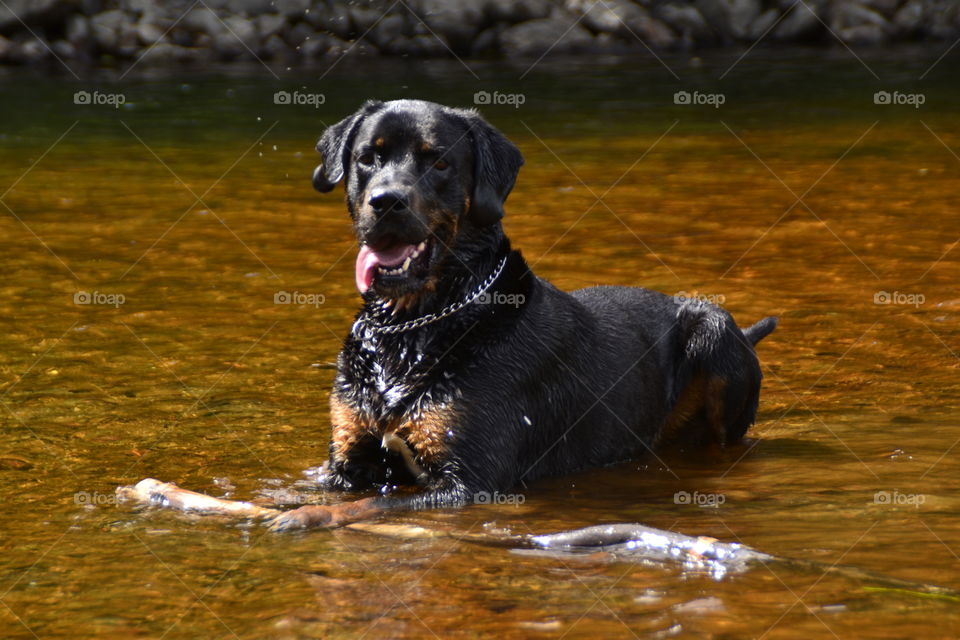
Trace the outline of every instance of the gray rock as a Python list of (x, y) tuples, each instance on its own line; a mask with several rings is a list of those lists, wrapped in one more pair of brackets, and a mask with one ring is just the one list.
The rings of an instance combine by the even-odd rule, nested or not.
[[(0, 6), (0, 29), (5, 30), (12, 28), (19, 28), (22, 21), (28, 24), (49, 21), (59, 15), (65, 14), (72, 4), (67, 0), (4, 0), (4, 4)], [(20, 50), (21, 45), (14, 48)]]
[(553, 6), (548, 0), (487, 0), (483, 5), (485, 14), (489, 22), (513, 24), (530, 20), (546, 18), (550, 16)]
[(34, 38), (30, 38), (18, 44), (14, 49), (12, 53), (12, 58), (16, 61), (23, 64), (32, 64), (41, 62), (51, 56), (51, 51), (45, 44), (38, 39)]
[(209, 59), (209, 52), (201, 49), (183, 47), (167, 42), (161, 42), (150, 48), (144, 54), (141, 60), (145, 65), (160, 66), (167, 66), (178, 64), (201, 62)]
[(330, 50), (332, 37), (325, 34), (318, 34), (303, 42), (296, 50), (302, 58), (309, 60), (317, 59), (322, 57)]
[(902, 3), (902, 0), (861, 0), (862, 4), (882, 14), (886, 17), (892, 17)]
[(409, 37), (400, 36), (386, 45), (381, 51), (389, 54), (416, 57), (441, 57), (449, 55), (449, 50), (439, 38), (432, 35), (420, 34)]
[(423, 21), (433, 33), (444, 38), (452, 49), (462, 51), (468, 50), (472, 41), (478, 33), (482, 24), (484, 16), (484, 8), (482, 3), (465, 1), (435, 0), (414, 0), (409, 6), (419, 20)]
[(284, 40), (278, 35), (274, 34), (269, 36), (263, 43), (259, 49), (261, 57), (269, 59), (283, 59), (292, 58), (294, 53)]
[(762, 7), (760, 0), (730, 0), (726, 3), (728, 10), (727, 16), (729, 33), (735, 38), (740, 39), (746, 39), (750, 38), (751, 30), (754, 23), (760, 15)]
[[(274, 0), (221, 0), (223, 9), (232, 13), (250, 16), (256, 16), (277, 11)], [(207, 0), (208, 6), (214, 6)]]
[(286, 41), (290, 46), (295, 48), (317, 35), (311, 26), (307, 23), (303, 22), (299, 22), (289, 29), (287, 31), (284, 37)]
[(657, 7), (657, 16), (681, 35), (682, 40), (688, 45), (706, 43), (712, 43), (715, 39), (715, 34), (697, 8), (672, 2)]
[(74, 14), (68, 20), (66, 24), (65, 32), (67, 40), (75, 45), (85, 45), (90, 39), (90, 34), (91, 30), (89, 22), (86, 17), (79, 14)]
[(491, 55), (499, 53), (501, 48), (500, 41), (500, 35), (504, 27), (498, 24), (483, 31), (475, 38), (469, 55), (478, 56)]
[(273, 0), (273, 10), (291, 19), (296, 20), (304, 19), (311, 4), (310, 0)]
[(272, 36), (281, 33), (283, 29), (287, 26), (287, 20), (286, 16), (279, 14), (264, 14), (256, 17), (255, 22), (257, 31), (261, 39), (267, 40)]
[(337, 2), (327, 3), (316, 3), (306, 15), (305, 19), (311, 26), (331, 33), (341, 38), (348, 38), (352, 35), (353, 27), (347, 7)]
[(372, 28), (366, 37), (369, 41), (375, 44), (381, 50), (391, 42), (406, 35), (407, 29), (407, 22), (404, 16), (399, 14), (392, 14), (386, 16)]
[(182, 26), (186, 30), (204, 33), (211, 36), (217, 35), (225, 31), (224, 25), (213, 11), (205, 7), (197, 7), (190, 11), (181, 21), (178, 26)]
[(909, 37), (914, 35), (920, 28), (924, 21), (925, 13), (923, 2), (920, 0), (909, 0), (906, 4), (897, 11), (893, 18), (892, 23), (895, 29), (903, 36)]
[(829, 22), (831, 28), (837, 31), (854, 27), (867, 26), (879, 27), (883, 29), (888, 23), (882, 15), (856, 2), (843, 1), (833, 4)]
[(59, 57), (62, 61), (66, 61), (75, 59), (78, 53), (76, 47), (71, 43), (65, 40), (57, 40), (50, 46), (56, 56)]
[(538, 57), (547, 53), (560, 55), (583, 52), (590, 49), (593, 39), (589, 31), (577, 24), (571, 28), (577, 18), (561, 14), (548, 18), (529, 21), (512, 26), (504, 30), (500, 37), (502, 53), (509, 57)]
[(795, 41), (810, 38), (822, 32), (824, 28), (818, 17), (818, 6), (808, 3), (796, 5), (774, 29), (771, 35), (773, 39), (787, 41)]
[(874, 46), (884, 43), (887, 39), (887, 32), (885, 28), (877, 25), (869, 24), (864, 24), (840, 29), (836, 31), (838, 37), (845, 42), (851, 44), (870, 45)]
[(253, 48), (258, 44), (257, 31), (254, 21), (245, 17), (233, 15), (228, 17), (223, 21), (228, 33), (238, 39), (248, 47)]
[(93, 38), (101, 51), (123, 55), (131, 55), (135, 52), (137, 45), (137, 35), (135, 27), (130, 16), (121, 10), (109, 10), (93, 16), (90, 20), (90, 25)]
[[(627, 40), (639, 40), (653, 48), (667, 48), (675, 42), (676, 36), (666, 25), (656, 20), (643, 8), (627, 0), (606, 0), (602, 3), (589, 0), (567, 0), (566, 7), (575, 13), (584, 15), (582, 23), (590, 30), (604, 34), (612, 34)], [(595, 41), (604, 51), (615, 47), (605, 41)]]
[(760, 13), (761, 5), (759, 0), (695, 0), (695, 6), (712, 29), (725, 41), (744, 38), (752, 22)]
[(373, 27), (384, 14), (384, 11), (390, 6), (376, 6), (377, 3), (366, 2), (365, 6), (349, 5), (348, 12), (352, 26), (352, 30), (356, 32), (357, 37), (359, 37)]
[(754, 41), (765, 36), (777, 21), (782, 13), (777, 8), (769, 8), (758, 16), (749, 27), (747, 37), (749, 40)]
[(160, 42), (164, 35), (164, 31), (154, 24), (148, 21), (141, 20), (135, 27), (138, 38), (141, 44), (148, 46)]

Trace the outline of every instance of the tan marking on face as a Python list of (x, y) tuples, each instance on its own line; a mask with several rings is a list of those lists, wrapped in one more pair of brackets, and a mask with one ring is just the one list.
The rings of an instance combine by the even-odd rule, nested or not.
[(385, 139), (382, 137), (378, 137), (374, 142), (374, 146), (378, 147), (379, 148), (383, 147), (385, 143)]
[(417, 455), (418, 462), (428, 465), (435, 465), (441, 463), (447, 454), (448, 432), (453, 429), (457, 418), (456, 414), (452, 409), (446, 408), (428, 410), (415, 418), (404, 422), (397, 426), (395, 430), (396, 435), (404, 439)]
[(420, 147), (420, 151), (424, 153), (430, 152), (432, 148), (430, 144), (426, 142), (423, 142)]
[(359, 442), (363, 435), (371, 431), (371, 424), (369, 419), (331, 394), (331, 407), (330, 412), (332, 428), (331, 434), (332, 456), (333, 460), (338, 462), (346, 460), (350, 450)]

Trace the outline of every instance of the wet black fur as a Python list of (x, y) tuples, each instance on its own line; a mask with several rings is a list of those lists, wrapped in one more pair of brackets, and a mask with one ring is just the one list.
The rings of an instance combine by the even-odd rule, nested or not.
[[(356, 150), (385, 128), (400, 127), (413, 139), (419, 133), (445, 145), (454, 174), (446, 175), (447, 188), (416, 167), (408, 167), (428, 200), (449, 197), (461, 220), (457, 234), (449, 239), (449, 251), (433, 264), (437, 288), (418, 296), (414, 305), (393, 317), (382, 308), (375, 290), (364, 295), (364, 306), (340, 354), (333, 394), (339, 401), (385, 423), (421, 408), (452, 406), (458, 418), (449, 428), (445, 461), (427, 469), (428, 481), (418, 491), (390, 492), (384, 487), (412, 481), (395, 454), (382, 451), (378, 434), (372, 434), (343, 461), (328, 461), (321, 481), (326, 488), (342, 490), (382, 489), (379, 506), (410, 508), (462, 505), (473, 501), (479, 492), (507, 492), (531, 480), (634, 458), (662, 443), (664, 427), (681, 392), (697, 376), (718, 376), (727, 381), (723, 394), (724, 434), (711, 436), (702, 413), (692, 416), (678, 437), (691, 443), (712, 440), (725, 444), (738, 442), (755, 419), (762, 377), (753, 346), (776, 327), (771, 317), (742, 332), (724, 309), (697, 301), (681, 301), (646, 289), (609, 286), (563, 292), (531, 273), (519, 251), (512, 250), (498, 219), (523, 159), (513, 145), (475, 113), (417, 100), (391, 103), (368, 102), (356, 113), (326, 130), (318, 146), (324, 163), (314, 173), (314, 185), (327, 192), (340, 180), (346, 180), (347, 202), (359, 235), (378, 233), (359, 219), (365, 182), (356, 166)], [(471, 304), (449, 317), (419, 329), (393, 335), (368, 332), (363, 322), (400, 323), (461, 300), (491, 273), (503, 256), (509, 256), (506, 268), (487, 293), (522, 296), (523, 304)], [(413, 211), (393, 222), (390, 234), (409, 233), (405, 240), (415, 242), (424, 232), (424, 220)], [(449, 182), (458, 183), (464, 194), (450, 196)]]

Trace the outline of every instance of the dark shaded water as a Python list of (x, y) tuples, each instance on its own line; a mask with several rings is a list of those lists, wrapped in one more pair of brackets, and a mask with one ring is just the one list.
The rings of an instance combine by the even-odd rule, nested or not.
[[(0, 536), (0, 617), (5, 637), (662, 637), (955, 637), (960, 631), (958, 603), (876, 591), (844, 578), (765, 567), (721, 582), (674, 568), (613, 562), (601, 556), (545, 558), (445, 539), (400, 541), (351, 530), (275, 536), (258, 527), (114, 505), (114, 487), (152, 476), (218, 495), (249, 498), (292, 483), (326, 456), (329, 368), (358, 303), (351, 273), (355, 250), (340, 195), (319, 196), (309, 186), (315, 137), (367, 97), (420, 97), (465, 106), (479, 90), (524, 94), (523, 106), (486, 106), (483, 112), (519, 144), (528, 161), (508, 205), (506, 229), (539, 273), (565, 289), (598, 283), (635, 285), (721, 300), (743, 324), (776, 313), (782, 327), (759, 348), (767, 382), (752, 446), (715, 454), (645, 461), (522, 487), (525, 504), (406, 515), (398, 520), (474, 533), (490, 525), (538, 533), (624, 520), (746, 543), (770, 553), (854, 565), (902, 578), (960, 587), (958, 368), (960, 325), (958, 198), (960, 140), (955, 55), (929, 69), (941, 52), (921, 48), (858, 61), (847, 52), (753, 52), (733, 67), (739, 53), (700, 64), (685, 58), (507, 66), (449, 63), (369, 63), (272, 76), (263, 68), (186, 77), (40, 78), (20, 70), (0, 77), (0, 247), (5, 275), (0, 282), (0, 492), (4, 514)], [(74, 105), (78, 90), (124, 94), (124, 107)], [(274, 104), (275, 91), (324, 93), (322, 107)], [(721, 108), (674, 104), (675, 91), (724, 94)], [(873, 104), (878, 90), (925, 95), (922, 107)], [(315, 295), (319, 306), (274, 304), (280, 291)]]

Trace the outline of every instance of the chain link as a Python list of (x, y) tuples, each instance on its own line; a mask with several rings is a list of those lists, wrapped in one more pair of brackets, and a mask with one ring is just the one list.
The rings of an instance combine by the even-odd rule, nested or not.
[(481, 296), (489, 288), (502, 272), (509, 256), (504, 256), (497, 267), (480, 286), (465, 299), (449, 305), (439, 312), (427, 314), (418, 318), (395, 325), (387, 324), (376, 324), (365, 318), (358, 319), (354, 326), (354, 332), (359, 325), (364, 325), (374, 333), (392, 334), (404, 332), (422, 327), (431, 324), (455, 313)]

